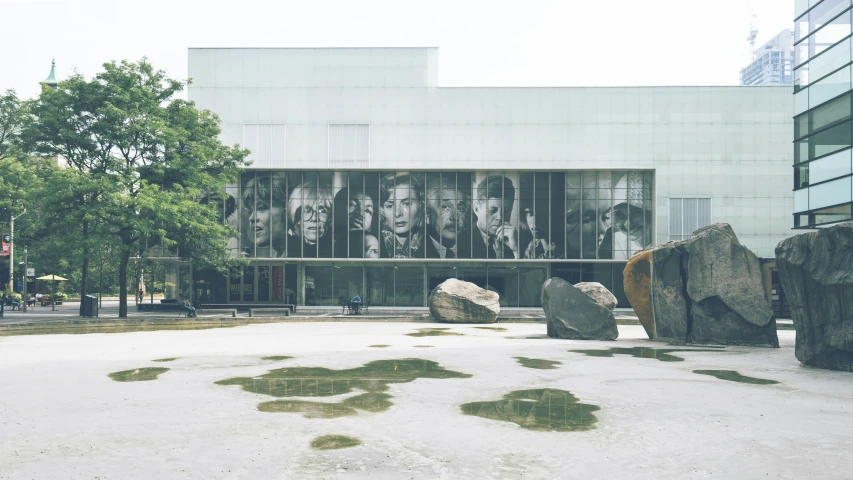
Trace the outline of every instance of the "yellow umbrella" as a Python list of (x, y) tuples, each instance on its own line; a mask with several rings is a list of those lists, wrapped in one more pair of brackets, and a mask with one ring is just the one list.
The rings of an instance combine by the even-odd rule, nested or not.
[(50, 275), (45, 275), (41, 277), (38, 277), (35, 279), (40, 280), (51, 280), (64, 281), (68, 280), (68, 279), (52, 274), (48, 274)]
[(64, 281), (68, 279), (61, 277), (54, 274), (50, 274), (40, 277), (38, 277), (37, 280), (51, 280), (51, 298), (50, 296), (52, 309), (55, 311), (55, 300), (53, 292), (53, 288), (54, 282), (52, 281)]

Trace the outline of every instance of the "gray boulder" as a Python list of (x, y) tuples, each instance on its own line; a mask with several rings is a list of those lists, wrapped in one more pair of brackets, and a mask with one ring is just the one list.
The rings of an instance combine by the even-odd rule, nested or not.
[(541, 295), (541, 303), (547, 319), (547, 335), (552, 338), (587, 340), (614, 340), (619, 336), (614, 315), (611, 311), (595, 302), (591, 297), (565, 280), (558, 278), (553, 278), (543, 283)]
[(585, 293), (597, 303), (611, 311), (614, 310), (618, 302), (616, 298), (608, 289), (598, 282), (581, 282), (573, 285), (578, 289)]
[(728, 224), (715, 224), (696, 230), (690, 239), (664, 244), (652, 250), (652, 285), (651, 289), (655, 339), (667, 341), (748, 345), (778, 347), (775, 319), (770, 305), (765, 298), (759, 261), (755, 254), (740, 244), (734, 232)]
[(441, 322), (458, 323), (492, 323), (496, 322), (500, 309), (498, 293), (480, 288), (476, 284), (455, 279), (448, 279), (435, 288), (431, 293), (428, 300), (429, 309), (434, 320)]
[(835, 370), (853, 371), (853, 221), (814, 232), (799, 235), (783, 240), (776, 248), (776, 265), (784, 292), (790, 304), (796, 335), (795, 355), (799, 361), (806, 365)]

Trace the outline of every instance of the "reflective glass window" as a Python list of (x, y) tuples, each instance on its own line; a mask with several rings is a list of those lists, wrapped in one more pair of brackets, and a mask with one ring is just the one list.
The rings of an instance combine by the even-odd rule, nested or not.
[(815, 131), (834, 123), (849, 118), (851, 114), (851, 95), (848, 94), (826, 103), (809, 112), (811, 116), (811, 131)]
[(840, 177), (851, 173), (851, 151), (850, 149), (821, 158), (808, 164), (809, 170), (806, 180), (814, 184)]
[(837, 222), (851, 219), (851, 204), (847, 204), (819, 210), (812, 213), (813, 220), (812, 224), (817, 225), (828, 223)]
[(801, 86), (805, 86), (809, 84), (809, 77), (818, 80), (841, 67), (851, 61), (851, 39), (848, 39), (836, 45), (815, 57), (807, 64), (801, 67), (797, 70), (806, 69), (806, 80)]
[(809, 187), (809, 208), (813, 209), (825, 207), (851, 201), (851, 178), (848, 177)]
[(848, 121), (817, 133), (809, 137), (810, 154), (810, 158), (814, 158), (840, 150), (851, 147), (851, 122)]
[(847, 66), (810, 86), (808, 90), (809, 98), (809, 106), (812, 108), (829, 100), (850, 90), (851, 86), (851, 81), (850, 66)]

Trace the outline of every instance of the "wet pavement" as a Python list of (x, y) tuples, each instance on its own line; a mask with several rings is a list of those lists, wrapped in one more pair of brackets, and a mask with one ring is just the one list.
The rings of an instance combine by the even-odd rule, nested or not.
[[(0, 337), (0, 478), (286, 478), (290, 479), (361, 478), (471, 479), (476, 478), (848, 478), (853, 467), (850, 404), (853, 393), (853, 374), (804, 368), (794, 358), (794, 331), (779, 331), (781, 348), (729, 347), (713, 349), (674, 347), (646, 340), (641, 326), (621, 326), (617, 342), (544, 339), (544, 323), (505, 323), (505, 331), (485, 330), (475, 325), (445, 325), (453, 335), (411, 337), (421, 326), (401, 323), (289, 322), (197, 330)], [(526, 368), (519, 359), (548, 361), (549, 369)], [(681, 361), (661, 361), (661, 354), (680, 357)]]

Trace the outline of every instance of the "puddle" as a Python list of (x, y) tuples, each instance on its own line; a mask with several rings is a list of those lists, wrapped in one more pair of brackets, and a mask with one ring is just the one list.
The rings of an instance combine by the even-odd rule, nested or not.
[(435, 346), (429, 345), (415, 345), (416, 348), (432, 348)]
[(271, 356), (261, 357), (261, 360), (280, 361), (295, 358), (291, 356), (286, 356), (280, 355), (278, 356)]
[(503, 399), (496, 401), (474, 402), (461, 405), (462, 413), (495, 420), (513, 422), (526, 429), (540, 431), (557, 431), (561, 432), (584, 431), (594, 429), (597, 419), (593, 412), (600, 410), (598, 406), (580, 403), (576, 396), (567, 391), (556, 389), (536, 389), (515, 391), (503, 396)]
[(524, 367), (536, 369), (554, 369), (559, 368), (555, 365), (562, 365), (562, 363), (558, 361), (554, 361), (541, 359), (536, 359), (524, 357), (512, 357), (517, 360), (520, 365)]
[(741, 383), (760, 385), (778, 384), (779, 382), (774, 380), (764, 379), (746, 376), (740, 374), (736, 371), (728, 370), (693, 370), (693, 373), (713, 376), (719, 379)]
[(148, 381), (156, 380), (160, 374), (167, 372), (169, 368), (156, 367), (158, 368), (142, 368), (131, 370), (115, 372), (108, 374), (109, 378), (119, 382), (125, 382)]
[(339, 435), (325, 435), (315, 438), (311, 443), (311, 447), (317, 449), (322, 449), (322, 450), (347, 448), (361, 445), (361, 441), (357, 438)]
[(154, 362), (170, 362), (178, 359), (180, 357), (170, 357), (168, 358), (164, 358), (152, 360)]
[(385, 348), (390, 347), (390, 345), (380, 344), (376, 345), (369, 345), (370, 348)]
[(364, 393), (364, 394), (348, 398), (338, 403), (305, 401), (297, 400), (281, 400), (259, 403), (258, 410), (264, 412), (276, 412), (303, 413), (306, 418), (335, 418), (354, 415), (360, 410), (373, 413), (385, 411), (393, 405), (390, 399), (391, 395), (384, 393)]
[(404, 335), (415, 337), (442, 336), (462, 336), (463, 334), (455, 332), (449, 332), (450, 328), (421, 328), (415, 333), (409, 333)]
[(599, 357), (612, 357), (615, 355), (630, 355), (636, 358), (643, 358), (654, 359), (664, 362), (679, 362), (685, 359), (671, 354), (681, 352), (716, 352), (720, 349), (658, 349), (650, 347), (613, 347), (613, 348), (601, 350), (569, 350), (569, 352), (582, 353), (588, 356)]
[(506, 332), (507, 330), (506, 328), (500, 327), (472, 327), (478, 329), (489, 330), (497, 332)]
[(407, 383), (419, 378), (445, 379), (454, 378), (470, 378), (471, 375), (444, 369), (437, 362), (421, 359), (374, 360), (361, 367), (341, 370), (335, 370), (319, 367), (297, 367), (276, 369), (257, 377), (237, 377), (214, 382), (219, 385), (240, 385), (244, 391), (278, 397), (327, 397), (345, 394), (358, 390), (366, 393), (348, 398), (338, 403), (316, 402), (297, 400), (279, 400), (259, 404), (259, 410), (269, 412), (302, 412), (308, 417), (329, 418), (356, 414), (358, 410), (373, 412), (383, 411), (391, 406), (390, 395), (384, 393), (392, 383)]

